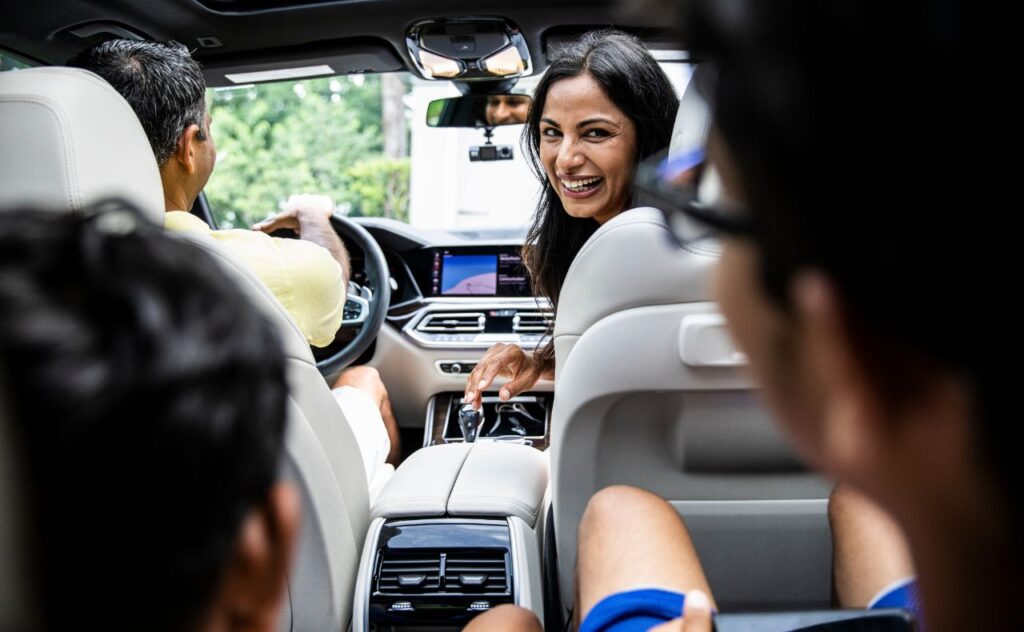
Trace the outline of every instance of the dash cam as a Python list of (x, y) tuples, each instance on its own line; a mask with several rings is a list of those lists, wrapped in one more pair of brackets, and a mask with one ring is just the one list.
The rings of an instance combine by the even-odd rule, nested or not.
[(490, 145), (472, 146), (469, 149), (469, 159), (474, 162), (480, 161), (513, 160), (513, 149), (511, 145)]

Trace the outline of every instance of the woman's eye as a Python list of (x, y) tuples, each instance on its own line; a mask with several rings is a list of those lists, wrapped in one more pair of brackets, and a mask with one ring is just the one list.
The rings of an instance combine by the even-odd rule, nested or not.
[(561, 134), (557, 129), (553, 128), (546, 128), (541, 131), (542, 136), (549, 137), (556, 137)]
[(601, 129), (592, 129), (585, 132), (584, 136), (590, 138), (604, 138), (610, 136), (610, 134), (608, 131)]

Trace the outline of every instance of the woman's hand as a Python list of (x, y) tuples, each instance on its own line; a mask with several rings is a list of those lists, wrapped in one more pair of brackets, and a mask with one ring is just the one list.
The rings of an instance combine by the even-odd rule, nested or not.
[(504, 401), (531, 388), (542, 378), (550, 378), (554, 368), (545, 365), (532, 354), (513, 344), (499, 343), (490, 348), (468, 377), (463, 401), (479, 409), (482, 403), (482, 392), (491, 385), (496, 377), (503, 376), (511, 379), (499, 390), (499, 398)]

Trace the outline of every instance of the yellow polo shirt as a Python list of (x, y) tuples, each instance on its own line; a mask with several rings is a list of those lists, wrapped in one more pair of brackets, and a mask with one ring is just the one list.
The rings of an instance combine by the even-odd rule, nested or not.
[(305, 240), (274, 238), (262, 232), (242, 229), (213, 230), (201, 219), (183, 211), (170, 211), (165, 214), (165, 229), (177, 232), (202, 232), (221, 243), (231, 256), (245, 263), (272, 292), (297, 324), (310, 344), (319, 347), (325, 347), (333, 341), (342, 321), (346, 292), (342, 267), (325, 248)]

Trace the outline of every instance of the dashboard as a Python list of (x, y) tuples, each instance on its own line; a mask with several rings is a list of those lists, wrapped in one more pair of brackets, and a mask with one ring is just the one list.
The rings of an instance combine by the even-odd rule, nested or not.
[[(356, 362), (377, 368), (384, 381), (400, 427), (423, 433), (423, 445), (435, 440), (430, 433), (444, 427), (443, 413), (449, 409), (445, 402), (462, 396), (468, 374), (488, 349), (497, 343), (516, 344), (530, 351), (545, 342), (553, 324), (553, 310), (548, 302), (533, 297), (520, 254), (526, 231), (426, 231), (392, 220), (377, 218), (355, 218), (358, 223), (369, 232), (384, 252), (390, 271), (391, 299), (386, 319), (373, 346)], [(353, 281), (365, 284), (363, 252), (347, 243), (352, 261)], [(530, 395), (548, 397), (554, 385), (546, 379), (531, 389)], [(343, 344), (353, 330), (344, 328), (335, 344)]]
[[(510, 343), (533, 349), (544, 340), (552, 325), (553, 313), (548, 302), (533, 297), (522, 257), (523, 231), (424, 231), (393, 220), (360, 218), (359, 222), (379, 243), (389, 263), (392, 285), (392, 294), (387, 323), (407, 341), (426, 349), (466, 350), (476, 357), (496, 343)], [(361, 267), (361, 253), (351, 252), (355, 271)], [(445, 372), (452, 362), (438, 362), (438, 371)], [(460, 368), (466, 366), (471, 358), (455, 364)]]

